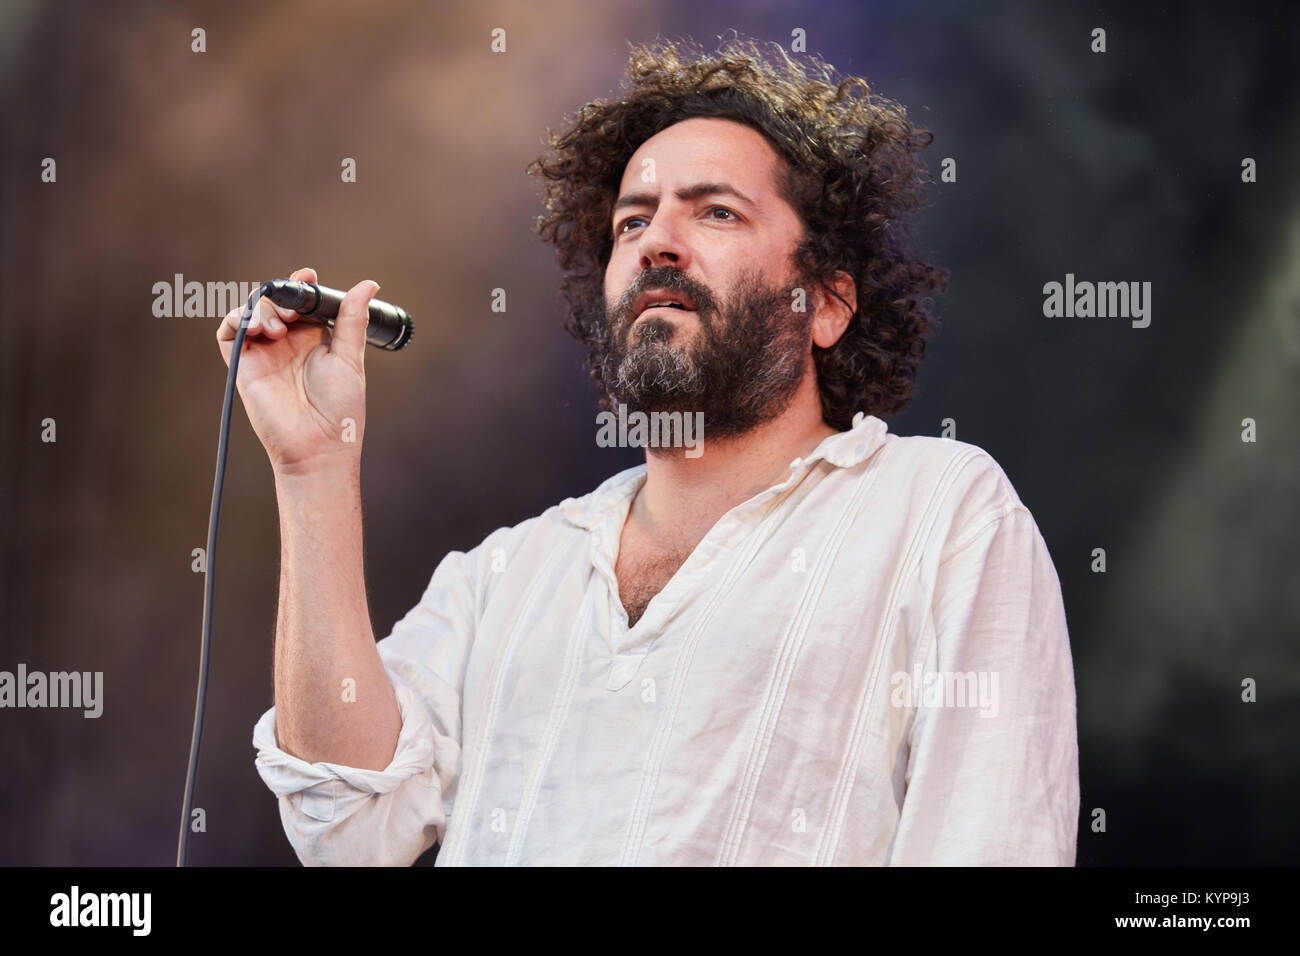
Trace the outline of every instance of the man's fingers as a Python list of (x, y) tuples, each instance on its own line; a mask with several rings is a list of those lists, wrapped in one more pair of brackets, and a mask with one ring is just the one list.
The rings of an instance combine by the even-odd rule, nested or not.
[(262, 297), (257, 302), (250, 325), (249, 334), (260, 333), (269, 338), (273, 332), (283, 331), (285, 327), (283, 322), (278, 316), (279, 310), (269, 299)]
[[(218, 329), (217, 336), (218, 341), (233, 341), (247, 303), (238, 306), (227, 313)], [(261, 327), (257, 310), (254, 311), (247, 334), (254, 334), (260, 331)]]
[(372, 280), (364, 280), (348, 290), (340, 306), (332, 332), (330, 351), (356, 364), (359, 369), (363, 367), (366, 342), (365, 336), (368, 323), (368, 304), (381, 287)]
[[(254, 310), (246, 335), (260, 335), (272, 338), (279, 338), (281, 333), (287, 330), (287, 324), (301, 317), (296, 311), (275, 305), (265, 298), (260, 298)], [(242, 303), (229, 312), (224, 317), (218, 328), (216, 337), (219, 342), (230, 342), (234, 339), (247, 303)], [(307, 267), (296, 270), (289, 277), (298, 281), (317, 283), (317, 275), (314, 269)], [(280, 324), (270, 320), (275, 318)]]

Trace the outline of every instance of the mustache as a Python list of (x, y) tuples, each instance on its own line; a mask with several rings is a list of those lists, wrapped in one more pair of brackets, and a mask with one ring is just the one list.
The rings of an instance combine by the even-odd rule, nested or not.
[(716, 303), (708, 288), (692, 279), (683, 271), (674, 267), (664, 266), (647, 269), (640, 273), (629, 287), (607, 311), (615, 328), (610, 330), (621, 338), (626, 336), (635, 317), (633, 311), (637, 297), (644, 291), (651, 288), (657, 288), (686, 295), (694, 302), (697, 314), (708, 330), (708, 317), (716, 312)]

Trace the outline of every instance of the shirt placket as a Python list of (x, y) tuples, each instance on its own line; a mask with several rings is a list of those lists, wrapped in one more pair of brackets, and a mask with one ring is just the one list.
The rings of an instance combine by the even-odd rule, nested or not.
[(731, 556), (757, 525), (770, 506), (772, 497), (786, 490), (799, 476), (793, 476), (788, 480), (770, 488), (729, 511), (712, 527), (661, 591), (656, 594), (635, 626), (629, 628), (619, 595), (617, 578), (614, 572), (615, 550), (632, 498), (623, 507), (614, 509), (598, 527), (593, 545), (593, 561), (602, 580), (608, 605), (609, 627), (605, 642), (611, 656), (605, 688), (616, 693), (632, 681), (648, 653), (658, 645), (667, 622), (678, 608), (701, 590), (704, 582), (717, 579), (717, 567)]

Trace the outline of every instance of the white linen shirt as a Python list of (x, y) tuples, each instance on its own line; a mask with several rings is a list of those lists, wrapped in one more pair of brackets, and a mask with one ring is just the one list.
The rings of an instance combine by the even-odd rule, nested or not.
[(257, 770), (277, 797), (286, 834), (304, 865), (408, 865), (437, 841), (437, 865), (1074, 865), (1079, 799), (1074, 676), (1061, 591), (1049, 552), (1033, 519), (995, 459), (977, 446), (949, 439), (890, 435), (883, 420), (858, 413), (851, 429), (828, 437), (782, 481), (726, 512), (630, 629), (613, 572), (623, 524), (647, 469), (633, 467), (515, 527), (498, 529), (470, 552), (452, 551), (439, 563), (419, 603), (377, 645), (404, 721), (395, 754), (383, 772), (302, 761), (277, 747), (274, 707), (253, 728)]

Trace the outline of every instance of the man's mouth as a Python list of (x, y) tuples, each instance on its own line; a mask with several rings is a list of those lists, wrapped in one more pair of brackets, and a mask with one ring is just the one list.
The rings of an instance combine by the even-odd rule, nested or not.
[(686, 294), (656, 289), (651, 289), (642, 293), (637, 297), (634, 307), (634, 314), (638, 319), (643, 315), (653, 311), (670, 311), (689, 312), (694, 311), (694, 303)]
[(657, 312), (673, 312), (677, 313), (692, 312), (695, 310), (690, 310), (680, 305), (670, 306), (651, 306), (642, 311), (638, 318)]

